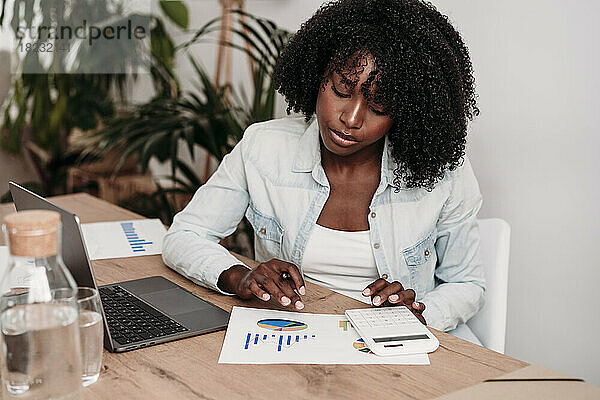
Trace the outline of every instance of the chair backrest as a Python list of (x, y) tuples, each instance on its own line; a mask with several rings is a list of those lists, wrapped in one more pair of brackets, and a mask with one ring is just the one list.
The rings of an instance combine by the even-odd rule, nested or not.
[(508, 275), (510, 244), (510, 227), (506, 221), (498, 218), (478, 219), (481, 242), (481, 258), (487, 283), (485, 295), (485, 303), (483, 307), (467, 324), (485, 347), (504, 354), (505, 346), (507, 307), (508, 283)]

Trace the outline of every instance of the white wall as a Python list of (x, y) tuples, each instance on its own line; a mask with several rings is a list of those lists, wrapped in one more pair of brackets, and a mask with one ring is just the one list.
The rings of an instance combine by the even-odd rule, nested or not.
[(581, 376), (600, 386), (600, 346), (596, 343), (600, 330), (600, 270), (595, 251), (600, 239), (600, 191), (598, 184), (600, 139), (597, 132), (600, 121), (598, 93), (600, 88), (600, 54), (597, 40), (600, 36), (600, 29), (596, 17), (600, 11), (600, 3), (593, 0), (566, 2), (556, 0), (502, 1), (439, 0), (434, 2), (455, 22), (470, 48), (476, 76), (482, 114), (471, 127), (469, 154), (480, 182), (484, 203), (480, 216), (485, 217), (497, 216), (507, 219), (512, 228), (507, 335), (507, 354), (534, 363), (538, 363), (575, 376)]
[[(600, 10), (600, 3), (594, 0), (567, 2), (555, 0), (504, 1), (480, 0), (434, 0), (435, 4), (455, 23), (470, 48), (474, 66), (482, 113), (471, 126), (469, 153), (484, 195), (484, 203), (480, 217), (504, 217), (512, 226), (512, 240), (507, 341), (507, 354), (526, 361), (540, 364), (600, 385), (600, 346), (596, 343), (600, 330), (600, 270), (595, 247), (600, 239), (600, 191), (598, 183), (600, 139), (596, 132), (599, 125), (600, 54), (597, 41), (600, 36), (600, 28), (595, 20)], [(270, 18), (288, 29), (295, 29), (321, 4), (322, 0), (248, 0), (247, 9), (252, 13)], [(197, 28), (218, 13), (217, 0), (187, 1), (192, 11), (192, 26)], [(214, 68), (215, 47), (197, 47), (193, 51), (212, 74)], [(236, 81), (246, 79), (246, 71), (237, 58), (235, 71)], [(178, 73), (189, 78), (193, 74), (185, 60), (180, 60)]]

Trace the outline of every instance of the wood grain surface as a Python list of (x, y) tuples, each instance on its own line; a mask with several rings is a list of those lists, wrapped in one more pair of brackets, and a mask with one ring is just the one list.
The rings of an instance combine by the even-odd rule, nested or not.
[[(432, 329), (440, 342), (440, 348), (430, 355), (431, 366), (365, 365), (221, 365), (217, 363), (224, 337), (224, 331), (212, 333), (120, 354), (104, 353), (102, 372), (98, 382), (83, 390), (86, 399), (275, 399), (326, 399), (359, 398), (429, 399), (461, 389), (524, 367), (528, 364)], [(143, 256), (129, 258), (93, 261), (93, 268), (99, 285), (157, 275), (163, 276), (229, 312), (234, 305), (252, 307), (284, 309), (274, 302), (245, 301), (233, 296), (224, 296), (195, 284), (165, 266), (160, 256)], [(143, 218), (136, 214), (86, 194), (75, 194), (51, 198), (56, 204), (77, 214), (83, 223)], [(303, 300), (306, 306), (303, 312), (343, 314), (345, 309), (364, 307), (364, 303), (309, 283)], [(15, 210), (12, 205), (2, 205), (0, 209), (0, 216)], [(254, 265), (255, 261), (244, 259), (248, 264)]]

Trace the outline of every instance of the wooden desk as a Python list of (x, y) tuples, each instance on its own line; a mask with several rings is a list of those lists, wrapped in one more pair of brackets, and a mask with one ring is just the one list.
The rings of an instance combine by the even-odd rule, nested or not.
[[(104, 353), (103, 366), (99, 381), (84, 390), (86, 399), (261, 399), (285, 398), (304, 399), (378, 398), (399, 399), (429, 399), (464, 388), (524, 367), (529, 364), (431, 329), (440, 341), (440, 348), (430, 355), (431, 366), (365, 365), (221, 365), (217, 363), (224, 337), (224, 331), (208, 334), (121, 354)], [(266, 304), (260, 301), (243, 301), (235, 297), (221, 295), (196, 285), (165, 266), (160, 256), (145, 256), (131, 258), (93, 261), (93, 268), (99, 285), (157, 275), (162, 275), (229, 312), (234, 305), (254, 307), (284, 309), (274, 302)], [(83, 223), (142, 218), (136, 214), (86, 194), (76, 194), (52, 198), (57, 205), (77, 213)], [(345, 309), (365, 304), (315, 285), (307, 284), (307, 293), (303, 298), (306, 306), (303, 312), (343, 314)], [(0, 216), (15, 209), (10, 204), (0, 207)]]

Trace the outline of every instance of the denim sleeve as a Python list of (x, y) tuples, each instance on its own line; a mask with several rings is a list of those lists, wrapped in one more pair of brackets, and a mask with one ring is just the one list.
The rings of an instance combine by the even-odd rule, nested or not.
[(174, 221), (167, 233), (164, 240), (162, 256), (166, 265), (198, 284), (226, 294), (217, 287), (218, 278), (223, 271), (235, 265), (245, 265), (229, 253), (218, 241), (233, 233), (248, 207), (249, 197), (244, 162), (244, 157), (251, 141), (251, 128), (247, 128), (243, 138), (228, 155), (224, 157), (217, 170), (206, 183), (199, 188), (188, 205), (174, 217)]
[(422, 301), (426, 307), (423, 315), (429, 326), (442, 331), (452, 330), (458, 325), (466, 322), (479, 311), (484, 302), (485, 281), (483, 267), (480, 260), (480, 238), (476, 216), (481, 206), (482, 200), (477, 181), (469, 161), (466, 158), (464, 164), (457, 170), (452, 182), (451, 192), (441, 212), (437, 225), (437, 237), (435, 245), (438, 260), (435, 273), (438, 284), (434, 289), (423, 296)]

